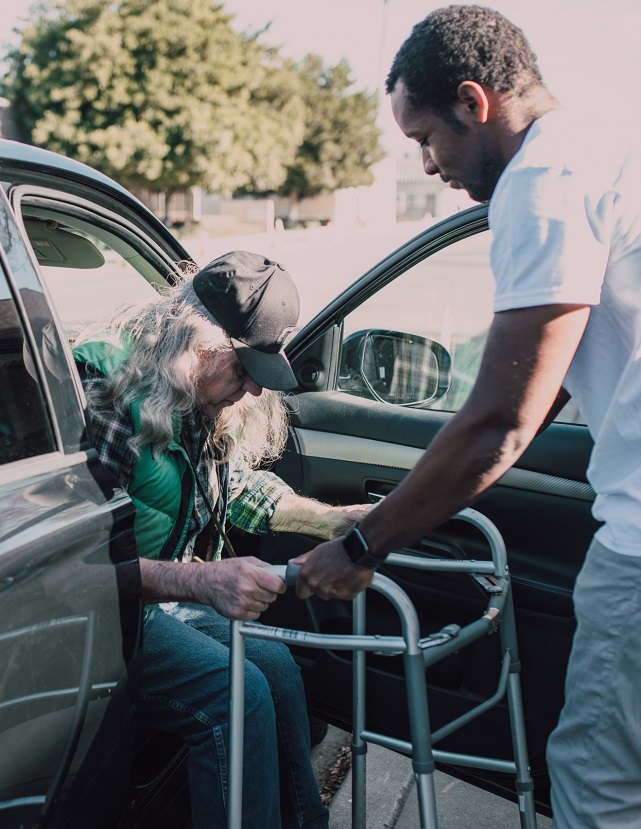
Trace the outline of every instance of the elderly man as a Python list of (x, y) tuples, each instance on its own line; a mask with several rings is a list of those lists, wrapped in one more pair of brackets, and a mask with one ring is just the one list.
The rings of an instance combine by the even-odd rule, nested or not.
[(301, 558), (298, 594), (349, 597), (369, 584), (372, 573), (390, 551), (415, 540), (470, 503), (499, 479), (567, 399), (563, 386), (577, 402), (595, 441), (588, 475), (597, 494), (593, 515), (602, 522), (575, 587), (575, 604), (578, 626), (568, 670), (565, 707), (548, 749), (555, 827), (565, 829), (641, 826), (641, 649), (637, 641), (641, 615), (641, 214), (639, 153), (616, 150), (612, 129), (604, 140), (595, 136), (599, 100), (584, 124), (565, 113), (543, 84), (536, 59), (521, 31), (496, 11), (478, 6), (453, 6), (436, 10), (415, 26), (395, 57), (387, 82), (394, 116), (401, 130), (421, 147), (424, 170), (481, 202), (492, 199), (488, 217), (494, 235), (491, 259), (496, 284), (494, 316), (476, 383), (467, 403), (443, 428), (403, 483), (342, 540), (329, 541)]
[[(300, 531), (326, 539), (340, 534), (365, 514), (364, 508), (331, 507), (298, 496), (276, 476), (256, 467), (280, 455), (287, 435), (286, 412), (279, 391), (295, 386), (295, 378), (282, 349), (298, 318), (298, 294), (288, 273), (280, 265), (252, 253), (234, 252), (215, 261), (146, 306), (128, 309), (107, 323), (84, 332), (73, 348), (86, 391), (95, 445), (102, 460), (129, 493), (136, 506), (135, 528), (145, 602), (142, 682), (138, 706), (144, 722), (181, 735), (189, 747), (189, 771), (194, 827), (202, 829), (226, 825), (229, 619), (255, 620), (286, 589), (282, 581), (255, 557), (235, 558), (224, 530), (226, 520), (249, 532)], [(322, 806), (310, 761), (309, 728), (299, 670), (284, 645), (247, 640), (245, 756), (243, 822), (245, 829), (326, 828), (328, 811)]]

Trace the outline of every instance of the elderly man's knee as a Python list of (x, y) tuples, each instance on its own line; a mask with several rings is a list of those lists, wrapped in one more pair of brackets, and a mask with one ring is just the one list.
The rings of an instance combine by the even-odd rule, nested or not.
[(245, 665), (245, 684), (244, 703), (245, 719), (253, 717), (274, 719), (274, 709), (272, 695), (269, 682), (262, 670), (247, 659)]

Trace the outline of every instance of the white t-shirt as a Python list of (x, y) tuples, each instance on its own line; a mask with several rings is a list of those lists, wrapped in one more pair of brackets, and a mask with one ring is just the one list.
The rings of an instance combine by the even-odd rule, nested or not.
[(590, 319), (564, 384), (577, 403), (596, 442), (587, 475), (597, 495), (593, 510), (595, 517), (606, 524), (596, 533), (603, 545), (622, 554), (641, 556), (641, 154), (635, 151), (625, 155), (594, 139), (593, 130), (584, 128), (563, 111), (553, 111), (533, 123), (522, 146), (500, 178), (490, 205), (489, 217), (494, 236), (491, 258), (496, 284), (495, 311), (560, 303), (591, 304)]

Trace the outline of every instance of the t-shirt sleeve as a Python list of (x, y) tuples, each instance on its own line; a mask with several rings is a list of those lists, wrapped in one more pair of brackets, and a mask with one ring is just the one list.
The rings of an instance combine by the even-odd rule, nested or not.
[(607, 246), (599, 240), (599, 233), (589, 209), (584, 182), (579, 174), (557, 169), (524, 168), (512, 172), (500, 183), (490, 208), (490, 225), (494, 236), (491, 253), (491, 263), (496, 282), (494, 312), (512, 309), (562, 303), (599, 304), (603, 278), (609, 252)]

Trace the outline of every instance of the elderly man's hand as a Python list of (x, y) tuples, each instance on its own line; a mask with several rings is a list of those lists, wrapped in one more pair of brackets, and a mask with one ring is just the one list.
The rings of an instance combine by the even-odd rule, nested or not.
[(350, 561), (340, 540), (333, 540), (319, 545), (311, 551), (292, 560), (296, 564), (301, 565), (301, 570), (296, 583), (296, 593), (302, 599), (314, 594), (323, 599), (335, 598), (349, 600), (370, 585), (374, 571), (354, 564)]
[(250, 556), (186, 566), (192, 567), (197, 580), (196, 587), (198, 598), (194, 599), (200, 603), (211, 605), (222, 615), (234, 620), (248, 621), (257, 619), (287, 588), (283, 580), (268, 569), (268, 565), (256, 558)]
[(328, 539), (332, 539), (343, 535), (355, 524), (363, 520), (368, 513), (374, 506), (370, 504), (361, 504), (359, 505), (353, 505), (333, 507), (329, 509), (325, 517), (324, 532), (324, 537)]

